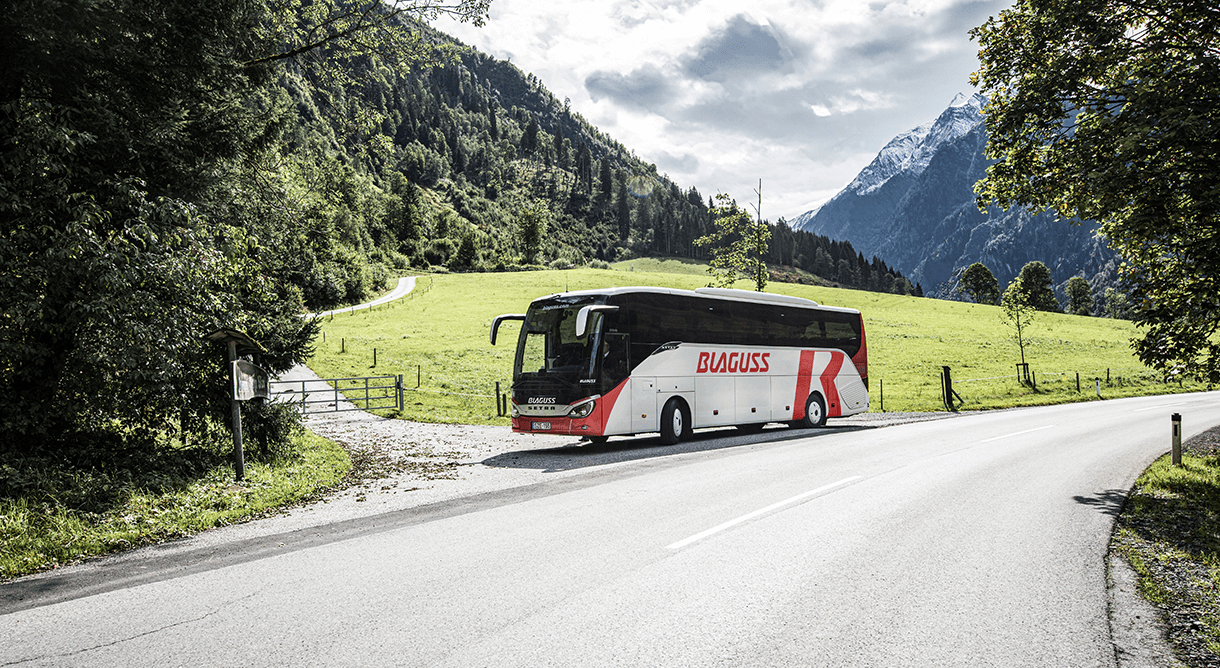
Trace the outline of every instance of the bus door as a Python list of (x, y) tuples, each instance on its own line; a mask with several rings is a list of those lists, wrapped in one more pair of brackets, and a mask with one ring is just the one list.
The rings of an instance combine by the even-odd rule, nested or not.
[(617, 333), (605, 333), (602, 340), (602, 354), (600, 370), (600, 390), (601, 394), (607, 394), (620, 384), (629, 376), (631, 367), (629, 355), (630, 349), (630, 335)]
[(631, 377), (632, 433), (639, 433), (655, 431), (659, 422), (657, 402), (656, 377)]

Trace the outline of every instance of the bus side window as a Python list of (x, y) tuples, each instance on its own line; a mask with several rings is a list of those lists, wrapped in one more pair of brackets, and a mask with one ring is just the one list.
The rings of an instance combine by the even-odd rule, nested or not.
[(604, 383), (603, 392), (607, 392), (627, 377), (630, 371), (630, 365), (629, 352), (630, 348), (628, 334), (608, 333), (604, 335), (601, 363), (602, 367), (601, 377)]

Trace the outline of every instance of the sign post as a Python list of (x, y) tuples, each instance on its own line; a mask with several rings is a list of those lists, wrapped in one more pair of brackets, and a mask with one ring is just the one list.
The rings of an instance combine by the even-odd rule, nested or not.
[(267, 373), (252, 363), (239, 358), (239, 353), (250, 354), (264, 351), (261, 345), (240, 331), (222, 329), (207, 335), (207, 339), (227, 344), (227, 358), (229, 365), (232, 426), (234, 441), (234, 459), (235, 479), (239, 482), (244, 479), (244, 457), (240, 406), (240, 402), (258, 397), (269, 398), (269, 385)]
[[(244, 479), (244, 462), (243, 439), (239, 399), (235, 393), (231, 393), (231, 413), (234, 441), (234, 457), (235, 479), (239, 482)], [(228, 342), (228, 357), (230, 364), (230, 373), (231, 387), (235, 389), (238, 385), (237, 372), (237, 364), (236, 341), (231, 338)]]

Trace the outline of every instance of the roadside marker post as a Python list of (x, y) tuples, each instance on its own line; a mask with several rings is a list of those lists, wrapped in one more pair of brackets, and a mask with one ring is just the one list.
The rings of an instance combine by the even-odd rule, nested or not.
[(1179, 467), (1182, 465), (1181, 430), (1181, 416), (1178, 412), (1171, 415), (1172, 431), (1172, 447), (1171, 454), (1172, 464)]

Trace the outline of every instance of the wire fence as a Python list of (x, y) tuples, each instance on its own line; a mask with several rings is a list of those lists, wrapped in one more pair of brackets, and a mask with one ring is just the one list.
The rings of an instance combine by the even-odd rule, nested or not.
[(928, 368), (928, 373), (900, 379), (887, 379), (879, 377), (873, 379), (872, 410), (885, 412), (926, 411), (948, 411), (1023, 406), (1185, 391), (1200, 391), (1212, 388), (1204, 382), (1184, 377), (1171, 377), (1147, 368), (1105, 368), (1074, 370), (1039, 370), (1033, 367), (1017, 365), (1013, 373), (965, 378), (957, 378), (950, 367)]

